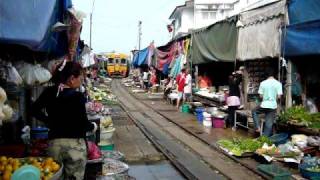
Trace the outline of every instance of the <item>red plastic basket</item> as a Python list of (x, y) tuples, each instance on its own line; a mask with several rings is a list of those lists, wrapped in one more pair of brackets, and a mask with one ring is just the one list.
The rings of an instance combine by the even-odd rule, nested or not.
[(213, 121), (213, 127), (216, 128), (223, 128), (224, 126), (224, 120), (214, 118)]

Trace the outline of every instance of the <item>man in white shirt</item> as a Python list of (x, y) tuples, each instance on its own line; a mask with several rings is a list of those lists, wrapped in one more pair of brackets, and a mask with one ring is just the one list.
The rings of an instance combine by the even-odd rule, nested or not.
[(260, 122), (258, 114), (260, 114), (264, 113), (265, 115), (265, 124), (263, 132), (263, 135), (270, 136), (272, 135), (272, 131), (273, 125), (275, 118), (277, 106), (277, 100), (280, 99), (281, 95), (283, 94), (282, 89), (282, 84), (274, 78), (273, 73), (275, 72), (271, 68), (266, 70), (266, 71), (268, 78), (260, 83), (259, 89), (258, 92), (262, 100), (261, 104), (254, 109), (252, 111), (252, 115), (256, 131), (256, 132), (260, 132), (261, 131), (260, 126)]
[(192, 100), (192, 79), (191, 75), (188, 68), (187, 70), (186, 68), (186, 76), (184, 90), (184, 102), (191, 102)]

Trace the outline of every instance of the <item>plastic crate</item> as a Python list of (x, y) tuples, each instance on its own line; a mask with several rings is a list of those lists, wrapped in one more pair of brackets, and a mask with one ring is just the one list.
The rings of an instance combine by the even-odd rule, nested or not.
[(291, 176), (291, 172), (276, 165), (270, 164), (262, 164), (257, 167), (258, 170), (272, 177), (272, 179), (277, 180), (289, 180)]

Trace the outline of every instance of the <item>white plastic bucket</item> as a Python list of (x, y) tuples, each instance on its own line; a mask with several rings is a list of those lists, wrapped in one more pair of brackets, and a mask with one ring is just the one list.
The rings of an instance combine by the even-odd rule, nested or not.
[(107, 141), (111, 139), (115, 130), (115, 128), (111, 128), (113, 129), (102, 130), (100, 133), (100, 139), (101, 141), (105, 141), (106, 140)]
[(206, 127), (212, 127), (212, 118), (211, 114), (209, 114), (205, 112), (203, 114), (203, 125)]

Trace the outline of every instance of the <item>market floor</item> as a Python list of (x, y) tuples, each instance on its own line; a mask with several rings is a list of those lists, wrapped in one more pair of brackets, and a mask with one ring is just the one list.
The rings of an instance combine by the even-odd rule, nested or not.
[(112, 110), (112, 117), (113, 123), (116, 129), (113, 139), (115, 145), (115, 149), (121, 152), (125, 155), (125, 161), (129, 166), (129, 176), (133, 177), (138, 180), (146, 180), (144, 179), (153, 180), (183, 180), (185, 179), (165, 157), (158, 150), (154, 148), (152, 144), (142, 133), (134, 124), (133, 122), (123, 110), (120, 106), (116, 105), (111, 106)]
[(172, 166), (170, 162), (164, 160), (153, 164), (140, 163), (138, 164), (129, 164), (130, 168), (129, 173), (130, 176), (134, 177), (138, 180), (146, 180), (144, 179), (151, 180), (184, 180), (185, 178)]
[[(253, 137), (253, 134), (245, 130), (240, 128), (236, 131), (232, 131), (231, 129), (226, 129), (206, 128), (196, 120), (196, 117), (192, 114), (187, 114), (179, 112), (174, 106), (163, 100), (162, 95), (160, 94), (138, 93), (133, 93), (134, 88), (126, 87), (127, 91), (137, 99), (137, 101), (141, 102), (158, 113), (163, 117), (169, 120), (173, 123), (177, 125), (188, 132), (209, 145), (215, 149), (217, 149), (216, 142), (221, 139), (230, 139), (242, 137)], [(251, 158), (232, 158), (241, 164), (247, 167), (253, 171), (262, 175), (261, 173), (257, 172), (256, 168), (261, 162)], [(296, 166), (291, 166), (291, 164), (286, 164), (279, 162), (274, 162), (274, 164), (289, 170), (297, 177), (300, 178), (299, 173), (297, 170)], [(261, 161), (264, 163), (266, 161)]]

